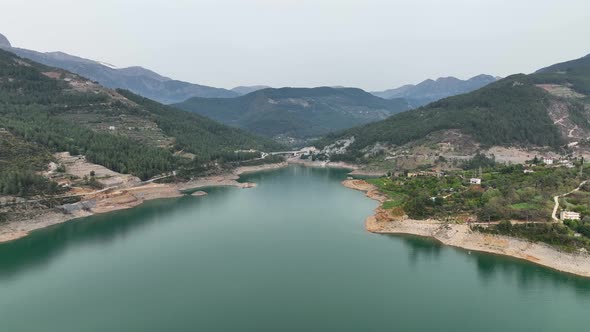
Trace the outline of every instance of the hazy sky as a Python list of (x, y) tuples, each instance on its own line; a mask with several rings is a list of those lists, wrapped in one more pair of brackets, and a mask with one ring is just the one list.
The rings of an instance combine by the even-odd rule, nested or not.
[(339, 85), (360, 87), (369, 90), (385, 89), (440, 76), (454, 76), (465, 78), (481, 73), (503, 76), (519, 72), (530, 72), (546, 65), (583, 56), (590, 53), (590, 0), (414, 0), (410, 1), (348, 0), (175, 0), (0, 0), (0, 30), (15, 46), (43, 51), (60, 51), (110, 63), (119, 66), (140, 65), (176, 79), (214, 86), (230, 88), (237, 85), (306, 86)]

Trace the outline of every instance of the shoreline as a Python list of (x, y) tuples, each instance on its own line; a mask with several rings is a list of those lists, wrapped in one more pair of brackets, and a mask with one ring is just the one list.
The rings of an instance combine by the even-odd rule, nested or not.
[(583, 277), (590, 278), (590, 255), (579, 253), (570, 253), (562, 252), (546, 244), (532, 242), (519, 238), (481, 233), (473, 231), (465, 224), (453, 224), (435, 220), (424, 220), (402, 219), (393, 217), (388, 210), (382, 209), (382, 205), (388, 198), (380, 193), (376, 187), (362, 180), (346, 180), (341, 183), (348, 188), (365, 192), (368, 197), (379, 202), (374, 214), (366, 218), (365, 225), (367, 231), (378, 234), (405, 234), (431, 238), (445, 245), (462, 249), (506, 256), (524, 260), (550, 269)]
[[(466, 224), (454, 224), (433, 220), (400, 219), (392, 216), (388, 210), (383, 209), (382, 205), (388, 198), (375, 187), (363, 180), (342, 180), (344, 187), (364, 192), (370, 198), (380, 203), (373, 214), (365, 219), (365, 227), (367, 231), (378, 234), (405, 234), (431, 238), (445, 245), (463, 249), (506, 256), (524, 260), (562, 272), (590, 278), (590, 254), (562, 252), (546, 244), (531, 242), (518, 238), (474, 232)], [(149, 200), (183, 197), (191, 194), (184, 192), (209, 187), (231, 186), (238, 188), (254, 188), (256, 183), (238, 182), (240, 175), (284, 168), (291, 164), (302, 165), (306, 167), (328, 167), (346, 169), (355, 169), (344, 163), (330, 165), (307, 162), (286, 162), (280, 163), (238, 167), (231, 172), (219, 175), (199, 178), (184, 183), (168, 184), (149, 183), (144, 185), (93, 194), (76, 203), (63, 205), (61, 211), (57, 208), (49, 209), (29, 219), (9, 221), (0, 227), (0, 244), (26, 237), (30, 232), (58, 224), (90, 216), (136, 207)]]
[(305, 159), (301, 159), (298, 157), (287, 158), (287, 164), (302, 165), (306, 167), (323, 168), (347, 169), (349, 169), (353, 171), (358, 170), (360, 166), (343, 162), (316, 161), (313, 161)]
[(348, 174), (349, 176), (372, 177), (377, 177), (384, 176), (387, 172), (383, 170), (367, 170), (363, 169), (363, 166), (339, 161), (340, 162), (320, 161), (312, 161), (305, 159), (301, 159), (297, 157), (287, 159), (287, 164), (292, 165), (301, 165), (306, 167), (321, 168), (327, 168), (342, 169), (351, 170)]
[(287, 162), (239, 167), (226, 174), (198, 178), (183, 183), (167, 184), (150, 183), (128, 188), (118, 188), (85, 196), (82, 200), (76, 203), (63, 205), (59, 207), (48, 209), (28, 218), (8, 221), (0, 226), (0, 244), (16, 240), (27, 236), (33, 231), (70, 221), (99, 214), (107, 213), (136, 207), (150, 200), (182, 197), (189, 195), (184, 191), (190, 191), (208, 187), (222, 187), (253, 188), (257, 184), (238, 182), (240, 175), (268, 170), (272, 170), (287, 167)]

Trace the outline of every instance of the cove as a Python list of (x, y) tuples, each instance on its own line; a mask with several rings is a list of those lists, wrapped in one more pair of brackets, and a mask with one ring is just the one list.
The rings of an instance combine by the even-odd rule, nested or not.
[(0, 245), (0, 331), (475, 331), (583, 331), (588, 329), (590, 304), (590, 280), (546, 269), (524, 261), (441, 246), (432, 240), (414, 237), (376, 235), (365, 231), (363, 221), (378, 204), (359, 192), (345, 188), (339, 183), (347, 177), (345, 170), (292, 167), (247, 175), (240, 180), (259, 183), (252, 189), (208, 188), (209, 196), (151, 201), (133, 209), (85, 218), (37, 231), (22, 239)]

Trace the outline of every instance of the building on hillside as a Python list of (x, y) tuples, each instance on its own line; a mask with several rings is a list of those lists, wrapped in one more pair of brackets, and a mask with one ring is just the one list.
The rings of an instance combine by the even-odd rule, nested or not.
[(580, 220), (580, 213), (575, 212), (571, 211), (561, 211), (560, 214), (560, 218), (562, 221), (565, 220)]
[(543, 157), (543, 161), (546, 165), (550, 165), (554, 164), (554, 160), (551, 158), (549, 158), (545, 157), (544, 159)]
[(471, 178), (470, 180), (470, 184), (475, 185), (480, 185), (481, 183), (481, 178)]

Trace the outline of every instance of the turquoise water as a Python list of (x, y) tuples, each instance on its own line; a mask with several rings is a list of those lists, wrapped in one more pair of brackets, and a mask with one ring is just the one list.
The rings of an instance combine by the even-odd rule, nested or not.
[(206, 197), (187, 197), (149, 202), (137, 208), (83, 219), (38, 231), (23, 239), (0, 245), (0, 331), (499, 331), (588, 331), (590, 324), (590, 280), (560, 273), (510, 258), (462, 251), (416, 237), (375, 235), (365, 231), (363, 221), (377, 205), (360, 192), (344, 188), (340, 183), (347, 175), (341, 170), (290, 167), (285, 169), (248, 175), (244, 180), (259, 183), (254, 189), (212, 188)]

